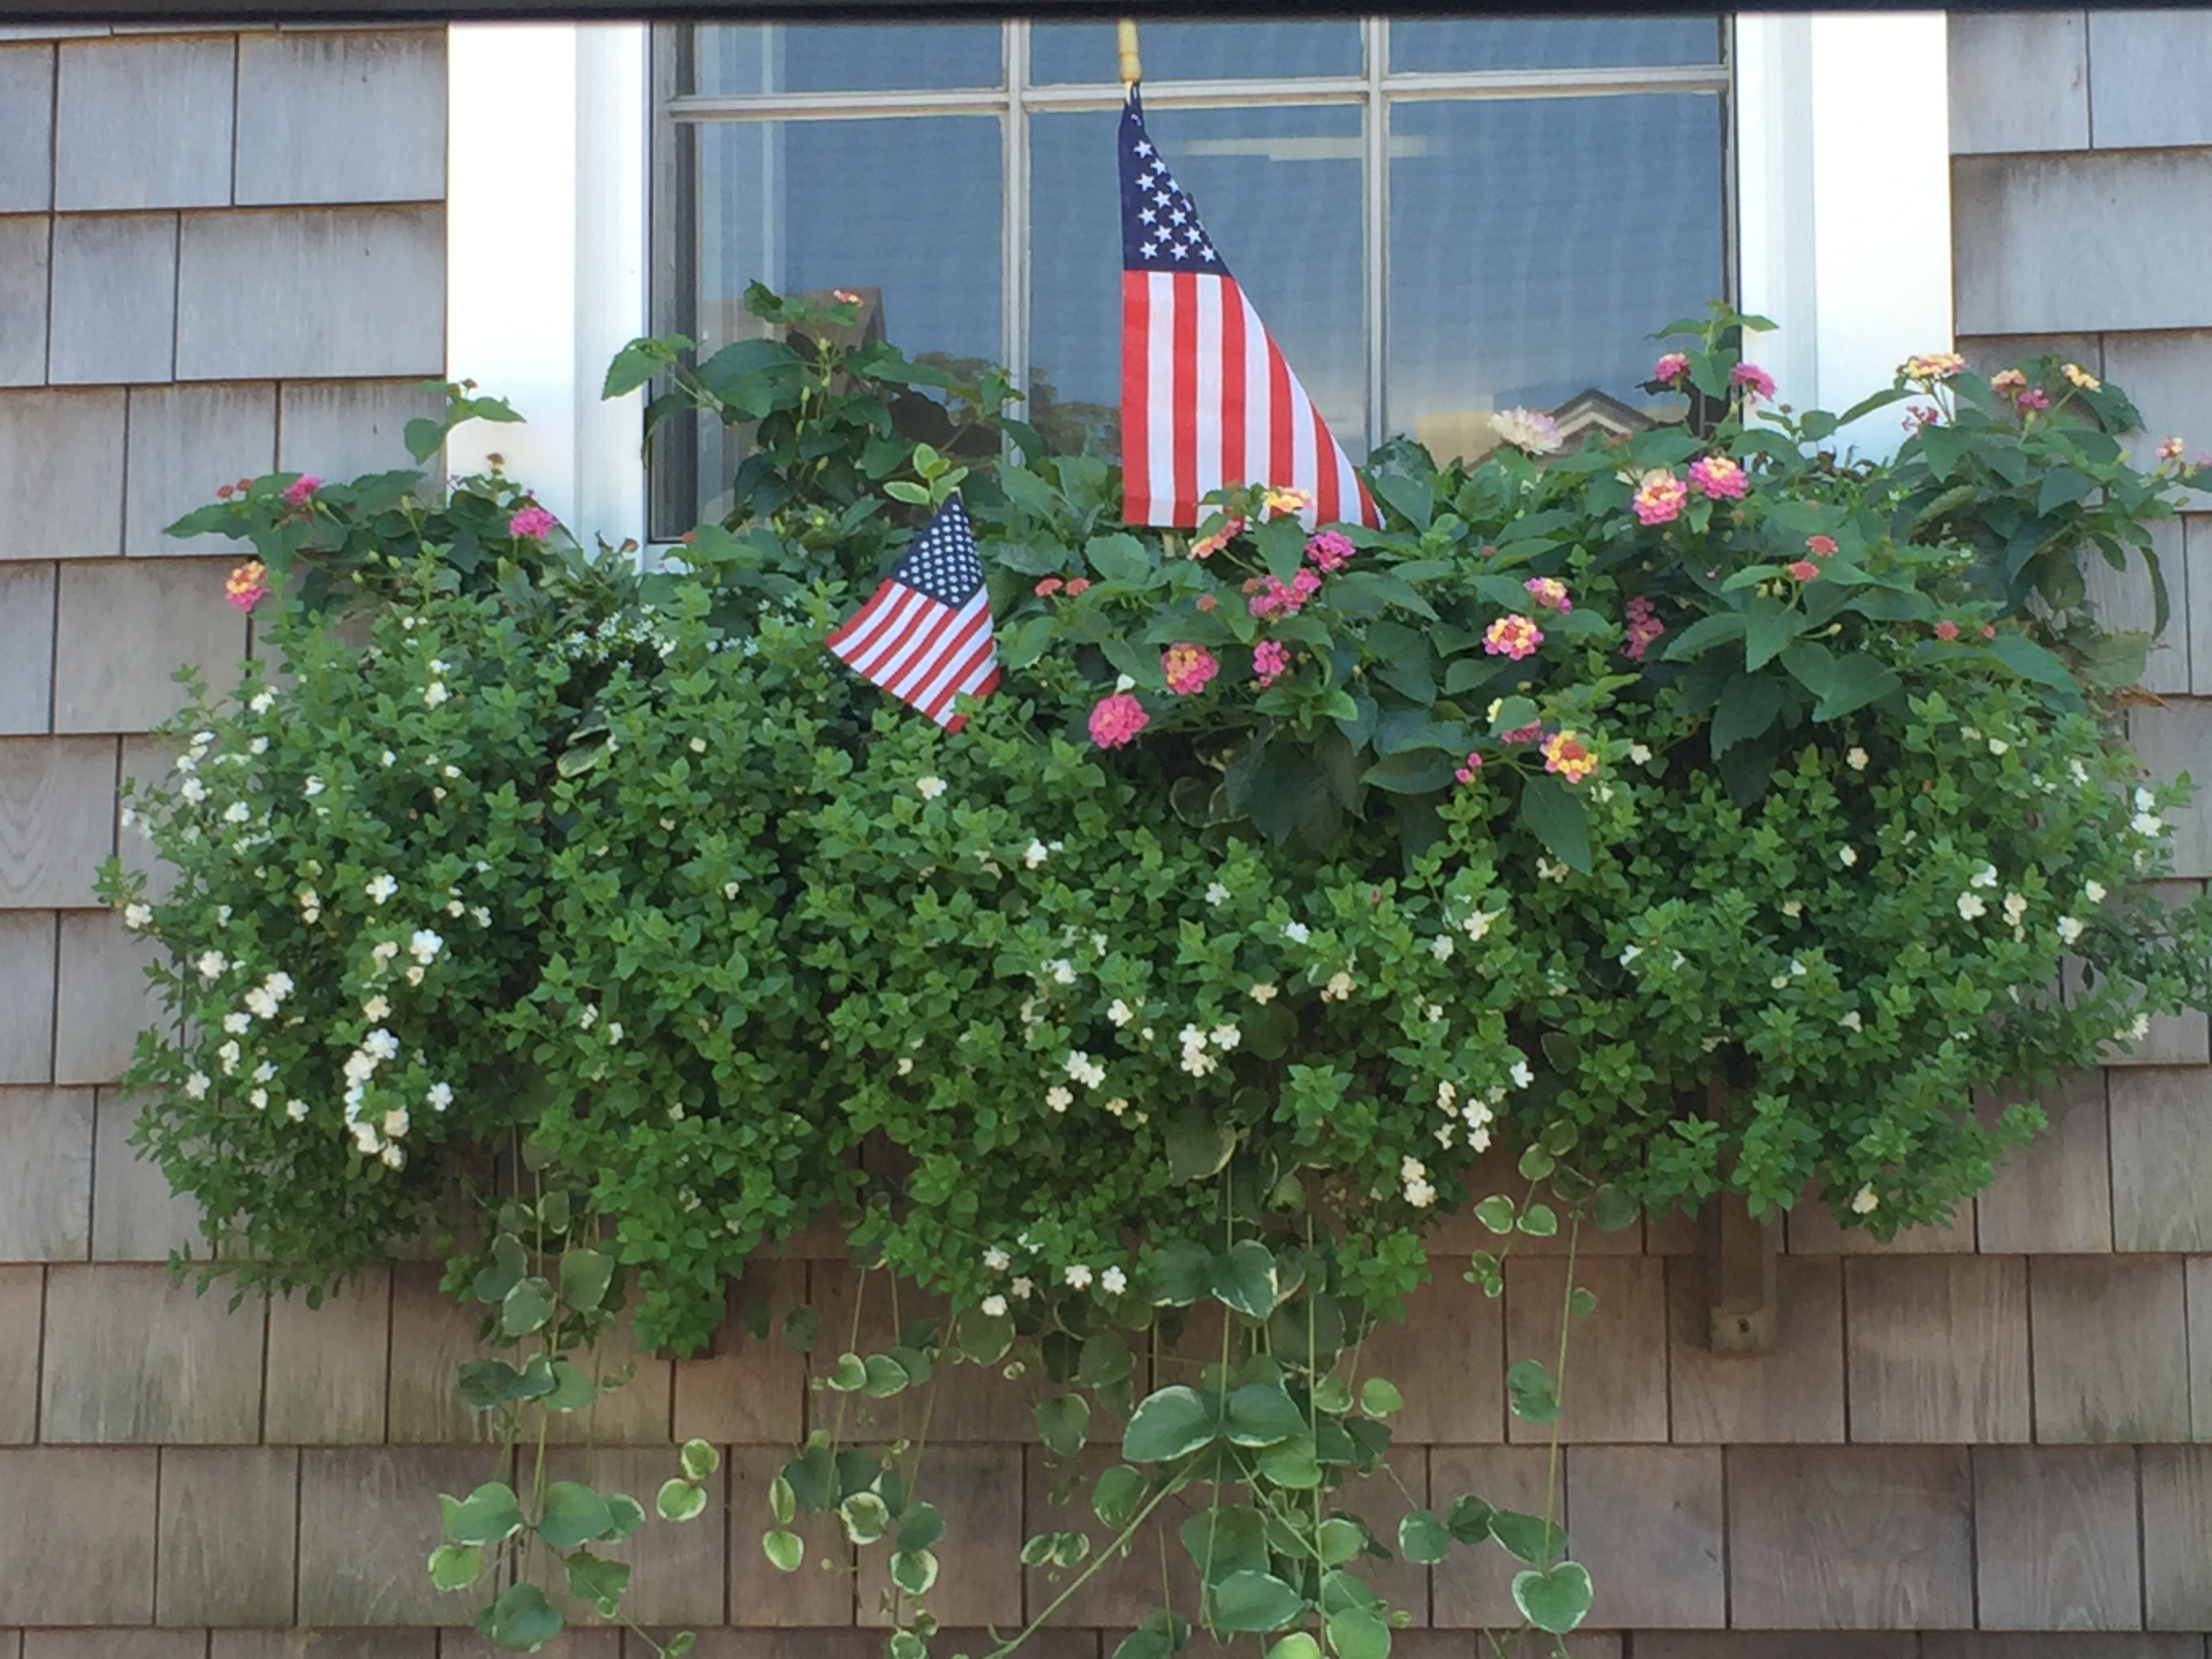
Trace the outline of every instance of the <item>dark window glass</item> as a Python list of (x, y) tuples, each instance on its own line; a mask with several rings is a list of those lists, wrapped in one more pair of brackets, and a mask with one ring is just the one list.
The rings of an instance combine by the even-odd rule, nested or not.
[[(1312, 76), (1357, 76), (1363, 69), (1361, 29), (1355, 21), (1287, 22), (1257, 20), (1235, 23), (1143, 23), (1139, 30), (1142, 65), (1147, 82), (1267, 78)], [(1115, 83), (1118, 76), (1118, 58), (1114, 24), (1039, 24), (1031, 30), (1030, 79), (1036, 83)]]
[(1390, 70), (1397, 73), (1719, 64), (1721, 60), (1719, 20), (1708, 15), (1684, 17), (1632, 16), (1560, 19), (1395, 19), (1390, 25)]
[(1003, 84), (1002, 28), (995, 24), (818, 25), (706, 25), (696, 29), (692, 84), (683, 90), (701, 95), (734, 96), (763, 93), (984, 88)]

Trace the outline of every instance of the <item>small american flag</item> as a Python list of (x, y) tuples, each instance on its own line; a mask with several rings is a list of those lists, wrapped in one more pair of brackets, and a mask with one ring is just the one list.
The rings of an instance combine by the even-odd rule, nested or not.
[(1126, 521), (1190, 527), (1201, 521), (1201, 497), (1224, 485), (1261, 484), (1307, 492), (1306, 521), (1380, 521), (1364, 485), (1201, 226), (1197, 213), (1146, 136), (1138, 88), (1130, 87), (1118, 137), (1123, 239), (1121, 409)]
[(862, 607), (825, 639), (827, 648), (858, 672), (951, 731), (958, 731), (967, 717), (951, 711), (955, 696), (985, 696), (999, 684), (988, 597), (975, 538), (957, 497), (951, 497), (914, 540), (896, 566)]

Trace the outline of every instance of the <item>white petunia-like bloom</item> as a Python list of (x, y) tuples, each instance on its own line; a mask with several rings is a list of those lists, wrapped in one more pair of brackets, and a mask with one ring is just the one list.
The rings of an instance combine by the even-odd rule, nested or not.
[(1862, 747), (1855, 745), (1846, 752), (1845, 762), (1855, 771), (1864, 771), (1869, 763), (1869, 753)]
[(1034, 1286), (1031, 1280), (1026, 1276), (1018, 1276), (1009, 1281), (1008, 1292), (1017, 1299), (1027, 1301), (1033, 1293)]
[(182, 1086), (187, 1097), (195, 1101), (204, 1099), (210, 1090), (211, 1080), (206, 1074), (196, 1071), (188, 1075)]
[(228, 966), (228, 961), (222, 951), (211, 949), (203, 952), (195, 959), (194, 966), (204, 983), (210, 983), (222, 974)]
[(624, 1028), (619, 1020), (610, 1020), (607, 1024), (606, 1034), (608, 1041), (611, 1043), (619, 1043), (623, 1040)]
[(1428, 947), (1430, 953), (1436, 961), (1442, 963), (1449, 960), (1452, 955), (1455, 948), (1455, 941), (1447, 934), (1438, 934), (1431, 939)]
[(1534, 1073), (1525, 1058), (1516, 1061), (1510, 1069), (1508, 1074), (1515, 1087), (1523, 1089), (1529, 1087), (1534, 1081)]
[(151, 908), (143, 903), (135, 902), (125, 904), (122, 920), (126, 928), (136, 931), (149, 926), (152, 917)]
[(254, 1080), (258, 1083), (265, 1084), (274, 1079), (276, 1069), (273, 1063), (264, 1060), (256, 1066), (252, 1074)]
[(1066, 958), (1048, 960), (1043, 965), (1044, 975), (1053, 981), (1062, 986), (1073, 985), (1076, 975), (1071, 961)]
[(1003, 1249), (994, 1245), (987, 1248), (982, 1254), (983, 1265), (991, 1272), (1002, 1273), (1007, 1270), (1011, 1264), (1011, 1255)]
[(374, 967), (379, 970), (386, 967), (398, 956), (399, 946), (396, 941), (384, 939), (373, 945), (370, 952)]
[(895, 1074), (903, 1077), (911, 1074), (914, 1068), (914, 1062), (912, 1057), (908, 1055), (902, 1055), (897, 1060), (895, 1066)]
[(1994, 756), (2002, 756), (2008, 751), (2010, 745), (2006, 740), (1995, 737), (1988, 738), (1987, 745), (1990, 752)]
[(206, 786), (196, 776), (188, 776), (179, 788), (179, 795), (188, 803), (197, 805), (204, 801), (207, 794)]
[(1056, 1085), (1045, 1091), (1045, 1103), (1056, 1114), (1064, 1114), (1074, 1098), (1072, 1092), (1064, 1086)]
[(1956, 902), (1958, 913), (1964, 921), (1975, 921), (1985, 915), (1987, 908), (1983, 899), (1970, 890), (1959, 895)]
[(396, 1170), (403, 1167), (404, 1163), (404, 1154), (398, 1145), (386, 1144), (379, 1153), (380, 1160), (387, 1167)]
[(1621, 966), (1626, 967), (1643, 953), (1643, 947), (1632, 942), (1624, 947), (1616, 958)]
[(1355, 982), (1348, 972), (1340, 970), (1332, 975), (1322, 990), (1322, 1000), (1334, 1001), (1349, 1000), (1355, 988)]
[(380, 872), (364, 884), (364, 894), (380, 907), (397, 893), (399, 886), (395, 878), (387, 872)]
[(1192, 1076), (1201, 1078), (1210, 1074), (1218, 1067), (1217, 1058), (1200, 1048), (1184, 1049), (1179, 1063), (1181, 1070)]
[(1995, 888), (1998, 880), (1998, 872), (1994, 866), (1985, 863), (1969, 880), (1969, 887), (1984, 889)]
[(2002, 902), (2002, 907), (2008, 923), (2016, 927), (2020, 927), (2030, 903), (2024, 896), (2015, 892), (2008, 892)]
[(1261, 982), (1249, 987), (1248, 993), (1252, 1000), (1263, 1006), (1272, 1002), (1278, 994), (1278, 988), (1271, 982)]
[(1442, 1023), (1444, 1018), (1445, 1011), (1442, 1004), (1430, 1003), (1424, 1008), (1424, 1018), (1428, 1024)]
[(1094, 1088), (1103, 1082), (1105, 1076), (1104, 1066), (1095, 1061), (1085, 1051), (1076, 1050), (1069, 1054), (1065, 1062), (1066, 1073), (1073, 1080)]
[(1071, 1288), (1079, 1291), (1089, 1289), (1093, 1281), (1093, 1272), (1088, 1266), (1078, 1263), (1066, 1266), (1063, 1274), (1064, 1281)]
[(1241, 1040), (1240, 1029), (1232, 1024), (1224, 1024), (1214, 1027), (1208, 1037), (1213, 1046), (1224, 1051), (1235, 1048)]
[(1006, 1316), (1008, 1305), (1005, 1296), (995, 1292), (983, 1297), (979, 1304), (981, 1310), (988, 1317), (999, 1318)]
[(1458, 1096), (1456, 1085), (1449, 1080), (1439, 1081), (1436, 1099), (1438, 1109), (1449, 1113), (1455, 1110)]
[(1858, 854), (1854, 848), (1846, 845), (1838, 849), (1838, 856), (1839, 863), (1845, 867), (1855, 867), (1858, 861)]
[(426, 706), (432, 708), (439, 707), (449, 699), (450, 692), (443, 681), (432, 681), (425, 688), (422, 695)]
[(326, 787), (323, 780), (314, 775), (310, 775), (303, 781), (302, 793), (306, 798), (312, 799), (319, 796), (325, 792)]
[(273, 688), (264, 687), (248, 701), (247, 707), (252, 713), (265, 714), (273, 706), (276, 700), (276, 693)]
[(2076, 942), (2086, 930), (2083, 922), (2069, 915), (2061, 915), (2057, 920), (2055, 926), (2063, 944), (2069, 945)]
[(2154, 811), (2138, 811), (2130, 821), (2130, 827), (2137, 835), (2154, 839), (2162, 836), (2167, 830), (2166, 823), (2160, 815)]
[(391, 1006), (386, 998), (380, 993), (368, 1000), (362, 1006), (362, 1012), (365, 1018), (374, 1022), (380, 1022), (390, 1017)]
[(1550, 414), (1518, 406), (1492, 412), (1488, 423), (1501, 441), (1533, 455), (1553, 454), (1563, 447), (1565, 441), (1558, 422)]
[[(481, 927), (489, 927), (492, 918), (489, 908), (483, 906), (471, 908), (471, 917)], [(726, 896), (734, 897), (733, 883), (731, 889), (726, 889)]]
[(1862, 1015), (1855, 1009), (1847, 1012), (1838, 1018), (1838, 1024), (1856, 1033), (1863, 1030)]
[(1562, 862), (1556, 862), (1546, 857), (1540, 857), (1536, 862), (1536, 872), (1540, 878), (1554, 881), (1565, 881), (1570, 872), (1569, 867)]
[(1863, 1215), (1873, 1212), (1878, 1206), (1880, 1200), (1870, 1182), (1863, 1186), (1850, 1200), (1850, 1208), (1856, 1213)]
[(302, 890), (298, 896), (303, 922), (311, 926), (319, 921), (321, 912), (319, 896), (314, 890), (311, 888)]
[(944, 793), (947, 786), (942, 778), (933, 775), (927, 775), (916, 779), (915, 785), (916, 791), (926, 801), (936, 799)]
[(1049, 850), (1044, 843), (1034, 838), (1022, 854), (1022, 860), (1025, 867), (1034, 870), (1046, 861), (1049, 855)]
[(227, 1076), (234, 1073), (242, 1056), (242, 1051), (239, 1043), (234, 1039), (227, 1041), (217, 1048), (216, 1053), (222, 1071)]
[(398, 757), (395, 751), (388, 748), (381, 751), (380, 757), (380, 763), (381, 766), (387, 769), (395, 763)]
[(1100, 1276), (1100, 1285), (1107, 1293), (1118, 1296), (1125, 1292), (1127, 1287), (1127, 1279), (1123, 1270), (1116, 1265), (1106, 1268)]
[(252, 1017), (263, 1019), (274, 1019), (279, 1012), (279, 1003), (264, 989), (257, 987), (246, 992), (242, 1000), (247, 1011)]
[(453, 1100), (453, 1091), (448, 1083), (441, 1081), (433, 1084), (426, 1092), (425, 1100), (434, 1111), (442, 1113), (448, 1109)]
[(1134, 689), (1136, 683), (1132, 677), (1125, 673), (1117, 674), (1115, 687), (1115, 694), (1128, 692)]
[(309, 1112), (307, 1103), (303, 1100), (295, 1097), (288, 1100), (285, 1106), (285, 1112), (288, 1118), (295, 1122), (303, 1121)]
[(1468, 915), (1459, 925), (1471, 939), (1478, 941), (1485, 938), (1493, 923), (1505, 914), (1504, 909), (1495, 912), (1485, 912), (1478, 908)]
[(1126, 1098), (1116, 1097), (1105, 1101), (1103, 1109), (1110, 1115), (1119, 1119), (1128, 1109), (1128, 1103)]
[(242, 824), (247, 823), (252, 816), (250, 809), (244, 801), (235, 801), (226, 808), (222, 816), (224, 822), (234, 824)]
[(410, 954), (419, 963), (426, 966), (434, 961), (442, 948), (444, 942), (441, 935), (431, 930), (419, 929), (412, 933), (409, 945)]
[(1634, 764), (1644, 765), (1650, 760), (1652, 752), (1648, 746), (1640, 742), (1632, 742), (1627, 751), (1629, 760)]
[(397, 1139), (404, 1138), (410, 1127), (411, 1120), (405, 1108), (395, 1108), (386, 1114), (382, 1121), (382, 1133), (389, 1139)]
[(1108, 1008), (1107, 1016), (1111, 1023), (1118, 1028), (1125, 1027), (1135, 1018), (1134, 1012), (1122, 999), (1116, 998)]
[(2107, 896), (2107, 889), (2100, 883), (2093, 879), (2085, 883), (2084, 894), (2092, 904), (2101, 904)]
[(362, 1040), (361, 1049), (381, 1060), (388, 1060), (397, 1058), (400, 1048), (398, 1040), (388, 1030), (380, 1028), (372, 1030)]
[(1281, 930), (1285, 938), (1294, 944), (1304, 945), (1310, 942), (1310, 931), (1307, 925), (1300, 921), (1294, 921), (1284, 925)]

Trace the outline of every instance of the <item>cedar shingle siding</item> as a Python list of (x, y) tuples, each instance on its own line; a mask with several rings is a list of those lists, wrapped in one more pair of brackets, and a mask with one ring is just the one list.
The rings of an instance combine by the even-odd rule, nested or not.
[[(195, 1297), (155, 1263), (190, 1236), (191, 1218), (126, 1146), (132, 1106), (110, 1086), (148, 1010), (140, 951), (92, 901), (88, 873), (118, 842), (115, 783), (167, 765), (138, 735), (173, 706), (173, 664), (224, 665), (250, 647), (247, 623), (222, 604), (220, 550), (165, 542), (160, 527), (221, 482), (279, 465), (339, 476), (398, 462), (419, 377), (444, 373), (444, 36), (435, 28), (0, 38), (0, 1659), (453, 1659), (489, 1652), (422, 1577), (438, 1488), (465, 1489), (491, 1473), (450, 1382), (473, 1332), (423, 1263), (378, 1270), (319, 1310)], [(2202, 1011), (2160, 1023), (2134, 1052), (2046, 1097), (2052, 1130), (1954, 1222), (1877, 1250), (1809, 1212), (1788, 1223), (1777, 1351), (1756, 1360), (1708, 1352), (1706, 1228), (1671, 1216), (1605, 1239), (1581, 1270), (1601, 1299), (1573, 1354), (1564, 1505), (1600, 1595), (1577, 1659), (2204, 1659), (2212, 1621), (2212, 1032)], [(2057, 346), (2130, 389), (2158, 436), (2212, 443), (2212, 14), (1965, 15), (1952, 20), (1953, 168), (1960, 329), (1978, 361)], [(702, 1625), (700, 1659), (875, 1659), (872, 1584), (768, 1567), (756, 1540), (765, 1486), (809, 1408), (799, 1361), (780, 1347), (735, 1343), (721, 1356), (674, 1365), (649, 1357), (564, 1465), (649, 1492), (672, 1431), (729, 1446), (708, 1513), (638, 1569), (633, 1607), (647, 1623)], [(1504, 1410), (1502, 1364), (1547, 1333), (1561, 1264), (1532, 1251), (1491, 1304), (1445, 1265), (1428, 1290), (1425, 1340), (1377, 1339), (1410, 1401), (1397, 1474), (1413, 1496), (1537, 1499), (1544, 1456)], [(1025, 1412), (1007, 1384), (965, 1377), (932, 1425), (950, 1626), (1012, 1625), (1049, 1592), (1012, 1553), (1055, 1513)], [(2135, 738), (2158, 768), (2212, 775), (2212, 510), (2164, 536), (2176, 617), (2147, 679), (2168, 702), (2136, 714)], [(1407, 1659), (1469, 1656), (1472, 1628), (1510, 1615), (1502, 1558), (1388, 1570)], [(1152, 1605), (1158, 1565), (1135, 1559), (1101, 1576), (1036, 1644), (1040, 1659), (1101, 1659), (1101, 1634)], [(850, 1269), (829, 1256), (763, 1264), (751, 1285), (776, 1307), (850, 1297)], [(2212, 802), (2177, 817), (2182, 891), (2212, 876)], [(2144, 585), (2098, 574), (2112, 615), (2148, 617)], [(575, 1659), (617, 1659), (617, 1636), (564, 1637)]]

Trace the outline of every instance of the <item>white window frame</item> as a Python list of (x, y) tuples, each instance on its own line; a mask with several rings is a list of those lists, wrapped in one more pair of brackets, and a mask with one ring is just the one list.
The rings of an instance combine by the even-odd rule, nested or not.
[[(463, 427), (448, 443), (448, 465), (465, 471), (495, 453), (580, 536), (644, 541), (647, 510), (641, 394), (602, 403), (599, 380), (616, 349), (648, 330), (650, 67), (647, 25), (452, 24), (448, 41), (447, 373), (511, 399), (528, 424)], [(1741, 306), (1781, 325), (1753, 348), (1794, 404), (1838, 406), (1885, 384), (1905, 356), (1953, 344), (1947, 29), (1942, 13), (1739, 15), (1731, 57), (1735, 256)], [(1894, 420), (1876, 415), (1845, 435), (1864, 453), (1888, 453), (1899, 439)], [(1369, 311), (1381, 303), (1380, 285), (1370, 279)]]

